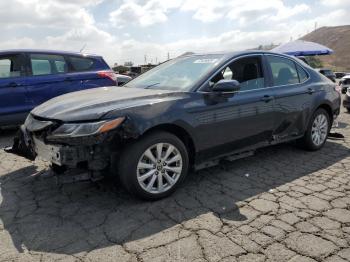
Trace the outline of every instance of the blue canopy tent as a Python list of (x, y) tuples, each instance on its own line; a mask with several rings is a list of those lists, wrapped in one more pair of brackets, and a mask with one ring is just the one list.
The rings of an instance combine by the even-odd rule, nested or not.
[(317, 43), (300, 40), (295, 40), (297, 41), (292, 41), (281, 45), (271, 50), (271, 51), (279, 53), (282, 53), (295, 56), (305, 56), (324, 55), (329, 55), (335, 52), (331, 49), (327, 47)]

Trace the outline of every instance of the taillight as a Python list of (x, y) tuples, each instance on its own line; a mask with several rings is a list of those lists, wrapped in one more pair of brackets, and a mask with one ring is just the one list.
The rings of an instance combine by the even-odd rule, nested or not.
[(116, 74), (112, 71), (100, 71), (97, 73), (99, 77), (103, 78), (107, 78), (117, 83), (117, 78)]

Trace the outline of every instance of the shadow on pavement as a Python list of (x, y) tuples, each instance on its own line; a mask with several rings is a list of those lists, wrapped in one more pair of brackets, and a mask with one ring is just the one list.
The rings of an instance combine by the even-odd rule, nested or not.
[(1, 129), (0, 127), (0, 149), (5, 147), (12, 146), (13, 138), (15, 135), (18, 129), (19, 128), (12, 127), (11, 128)]
[(0, 216), (5, 228), (11, 236), (16, 247), (20, 252), (23, 245), (30, 250), (66, 254), (70, 254), (87, 251), (112, 245), (129, 243), (134, 240), (139, 240), (170, 229), (180, 224), (185, 225), (189, 221), (203, 215), (211, 213), (226, 223), (234, 223), (250, 219), (249, 212), (242, 212), (238, 207), (239, 203), (257, 195), (327, 167), (348, 156), (349, 149), (340, 144), (329, 141), (321, 151), (315, 152), (307, 152), (300, 150), (289, 144), (262, 149), (254, 156), (201, 171), (190, 175), (182, 186), (171, 196), (160, 201), (152, 202), (144, 202), (133, 198), (118, 186), (114, 186), (108, 179), (97, 184), (89, 183), (78, 183), (57, 187), (54, 177), (33, 176), (37, 171), (35, 166), (26, 167), (7, 174), (0, 177), (1, 186), (0, 203)]

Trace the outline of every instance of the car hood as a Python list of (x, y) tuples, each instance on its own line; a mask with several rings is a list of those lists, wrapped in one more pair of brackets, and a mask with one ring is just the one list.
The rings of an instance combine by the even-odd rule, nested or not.
[(31, 113), (35, 116), (47, 119), (58, 120), (66, 122), (96, 120), (102, 117), (110, 111), (120, 110), (138, 106), (171, 100), (175, 99), (183, 93), (183, 92), (165, 90), (159, 90), (121, 87), (102, 87), (75, 92), (56, 97), (48, 101), (33, 109)]

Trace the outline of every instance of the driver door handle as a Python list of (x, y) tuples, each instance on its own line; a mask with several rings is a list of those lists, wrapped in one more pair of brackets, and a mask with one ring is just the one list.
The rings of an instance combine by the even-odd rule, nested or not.
[(20, 85), (20, 84), (15, 83), (17, 82), (11, 82), (6, 86), (11, 87), (16, 87)]
[(274, 99), (274, 97), (269, 95), (265, 95), (261, 98), (261, 101), (268, 102), (269, 102)]

